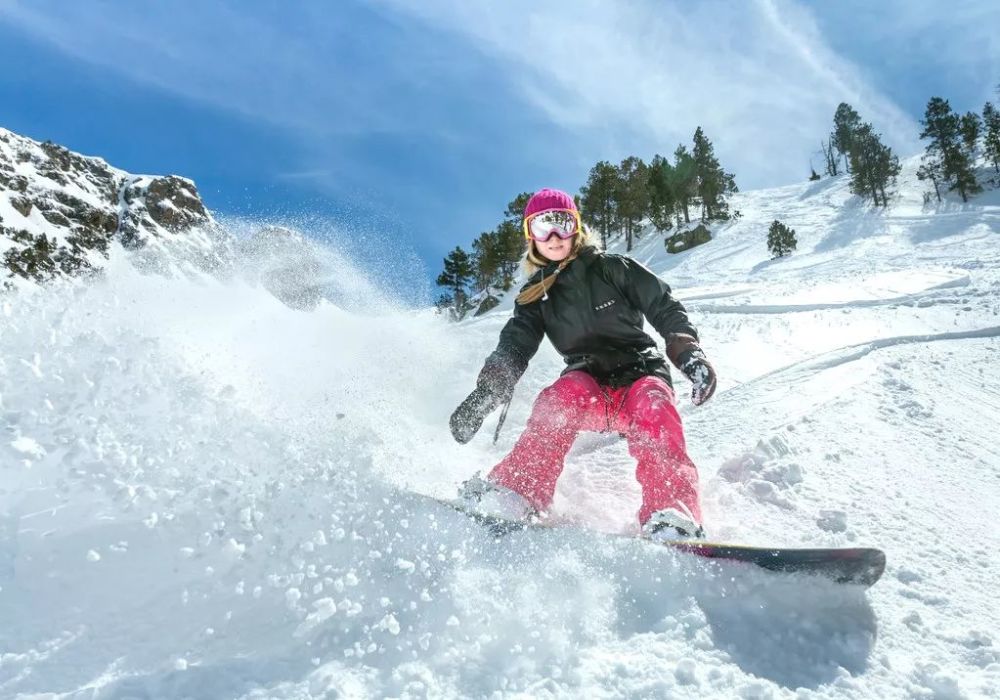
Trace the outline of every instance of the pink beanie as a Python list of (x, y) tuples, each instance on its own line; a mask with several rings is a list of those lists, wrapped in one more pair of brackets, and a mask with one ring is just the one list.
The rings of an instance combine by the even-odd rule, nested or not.
[(551, 210), (563, 210), (576, 211), (577, 207), (572, 196), (562, 191), (554, 189), (544, 188), (533, 194), (526, 205), (523, 216), (526, 219), (532, 215)]

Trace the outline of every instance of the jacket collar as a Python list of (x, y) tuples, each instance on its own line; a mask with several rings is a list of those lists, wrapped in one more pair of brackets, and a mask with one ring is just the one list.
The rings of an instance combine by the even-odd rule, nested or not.
[[(600, 252), (593, 245), (587, 245), (581, 248), (576, 258), (567, 267), (562, 274), (564, 274), (576, 265), (580, 264), (584, 267), (588, 267)], [(543, 276), (547, 277), (551, 275), (558, 269), (559, 262), (550, 262), (544, 267), (538, 270), (531, 275), (528, 280), (528, 284), (533, 284), (539, 282)]]

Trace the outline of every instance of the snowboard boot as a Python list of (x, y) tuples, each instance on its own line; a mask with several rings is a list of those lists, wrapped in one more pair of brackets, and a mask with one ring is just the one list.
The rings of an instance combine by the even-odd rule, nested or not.
[(692, 540), (705, 538), (704, 528), (691, 517), (682, 506), (678, 508), (668, 508), (654, 512), (642, 528), (642, 536), (652, 541), (659, 542), (670, 540)]
[(530, 521), (537, 517), (538, 513), (528, 500), (513, 490), (481, 478), (477, 472), (474, 476), (463, 483), (459, 490), (458, 504), (464, 509), (512, 521)]

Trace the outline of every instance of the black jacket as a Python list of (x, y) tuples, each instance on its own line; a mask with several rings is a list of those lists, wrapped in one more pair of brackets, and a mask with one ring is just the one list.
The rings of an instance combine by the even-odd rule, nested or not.
[[(561, 273), (545, 299), (527, 304), (516, 304), (513, 315), (501, 332), (498, 346), (487, 360), (484, 373), (503, 376), (503, 389), (512, 390), (546, 335), (568, 364), (564, 371), (585, 370), (602, 384), (616, 387), (625, 386), (646, 375), (656, 375), (671, 383), (670, 373), (663, 355), (652, 338), (642, 329), (644, 316), (668, 344), (678, 334), (698, 337), (682, 305), (671, 296), (669, 286), (647, 268), (629, 257), (601, 252), (586, 246)], [(538, 282), (543, 274), (551, 275), (558, 265), (553, 264), (529, 278), (528, 285)]]

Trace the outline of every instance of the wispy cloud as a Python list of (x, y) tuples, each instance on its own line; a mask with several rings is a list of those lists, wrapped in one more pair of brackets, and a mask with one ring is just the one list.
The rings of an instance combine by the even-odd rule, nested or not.
[(1000, 77), (1000, 3), (983, 0), (894, 0), (840, 0), (836, 2), (808, 1), (815, 11), (824, 32), (839, 47), (870, 65), (870, 75), (888, 91), (905, 93), (918, 85), (924, 88), (919, 98), (924, 101), (933, 95), (957, 98), (959, 108), (981, 107), (984, 100), (997, 98), (996, 87)]
[[(281, 131), (284, 142), (299, 145), (293, 161), (283, 172), (257, 173), (284, 182), (298, 182), (354, 206), (395, 206), (403, 213), (414, 206), (427, 210), (454, 185), (448, 182), (450, 164), (468, 160), (455, 155), (462, 150), (495, 151), (494, 139), (479, 139), (480, 118), (472, 116), (466, 95), (485, 83), (478, 55), (444, 41), (418, 22), (355, 1), (298, 3), (293, 8), (268, 2), (152, 3), (104, 0), (68, 4), (53, 0), (0, 0), (0, 22), (30, 35), (65, 54), (103, 69), (107, 80), (154, 88)], [(486, 93), (499, 99), (507, 97), (492, 85)], [(433, 235), (454, 237), (456, 233), (433, 229)], [(475, 203), (468, 211), (483, 211), (482, 203)], [(479, 114), (497, 112), (479, 107)]]
[[(888, 0), (884, 3), (763, 0), (752, 2), (658, 0), (546, 2), (518, 0), (490, 3), (455, 0), (385, 0), (275, 4), (259, 0), (174, 3), (148, 3), (114, 0), (68, 3), (55, 0), (0, 0), (0, 22), (39, 38), (60, 51), (105, 69), (108, 79), (150, 86), (278, 129), (302, 151), (284, 162), (272, 178), (379, 202), (388, 192), (417, 216), (438, 223), (440, 211), (466, 207), (462, 226), (472, 230), (493, 225), (506, 196), (535, 185), (579, 186), (595, 160), (671, 153), (678, 143), (689, 143), (696, 126), (704, 126), (721, 160), (744, 188), (781, 184), (807, 176), (810, 157), (829, 132), (836, 104), (847, 100), (905, 155), (920, 150), (915, 114), (903, 110), (887, 85), (883, 65), (901, 61), (907, 47), (920, 47), (906, 71), (931, 52), (959, 74), (992, 86), (1000, 56), (996, 3), (954, 0), (946, 5), (930, 0)], [(845, 50), (856, 34), (872, 49), (864, 57)], [(427, 223), (427, 237), (452, 238), (462, 234)], [(940, 39), (939, 24), (949, 36), (969, 41)]]
[(396, 83), (407, 80), (409, 71), (420, 66), (420, 58), (401, 68), (373, 53), (364, 72), (350, 55), (352, 51), (363, 51), (364, 39), (355, 34), (350, 13), (332, 10), (320, 3), (298, 5), (294, 12), (265, 3), (141, 3), (100, 0), (84, 3), (9, 0), (0, 5), (0, 22), (10, 23), (73, 56), (108, 69), (110, 79), (125, 78), (142, 85), (149, 85), (253, 119), (302, 130), (308, 135), (346, 135), (396, 130), (406, 123), (397, 110), (384, 108)]
[(916, 123), (875, 88), (860, 69), (831, 50), (818, 29), (809, 10), (794, 3), (768, 0), (752, 3), (601, 2), (596, 0), (556, 4), (522, 0), (488, 5), (445, 0), (416, 3), (405, 0), (382, 0), (384, 5), (410, 13), (433, 26), (446, 29), (503, 61), (524, 98), (550, 119), (569, 130), (590, 130), (595, 141), (604, 140), (607, 154), (625, 143), (668, 152), (679, 141), (687, 142), (698, 124), (713, 138), (725, 164), (757, 183), (786, 182), (797, 174), (806, 174), (807, 158), (830, 129), (832, 115), (839, 101), (848, 100), (899, 147), (912, 151), (916, 146)]

